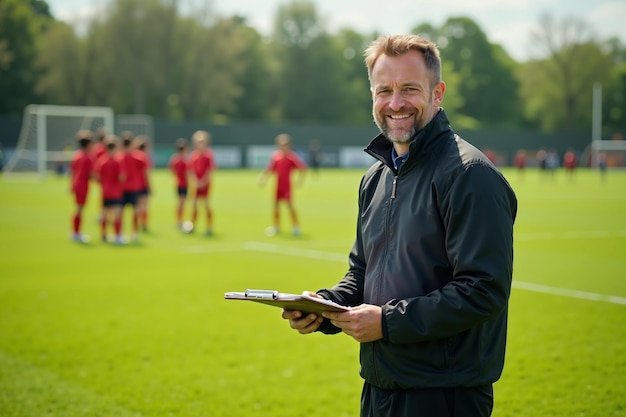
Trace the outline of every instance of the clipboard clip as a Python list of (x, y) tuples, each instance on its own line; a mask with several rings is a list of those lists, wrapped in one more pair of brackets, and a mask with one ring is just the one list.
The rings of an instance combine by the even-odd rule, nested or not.
[(265, 290), (247, 289), (244, 294), (245, 297), (251, 299), (258, 299), (273, 300), (278, 299), (279, 291), (269, 290)]

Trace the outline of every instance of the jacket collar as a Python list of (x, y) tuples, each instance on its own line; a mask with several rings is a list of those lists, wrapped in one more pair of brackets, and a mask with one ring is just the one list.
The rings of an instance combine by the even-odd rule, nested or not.
[[(410, 144), (409, 155), (403, 165), (407, 167), (415, 164), (422, 156), (430, 151), (437, 143), (436, 139), (445, 134), (451, 134), (452, 130), (444, 110), (441, 107), (438, 112), (424, 128), (417, 132)], [(366, 152), (382, 162), (391, 168), (395, 169), (391, 155), (392, 143), (381, 133), (373, 139), (364, 150)]]

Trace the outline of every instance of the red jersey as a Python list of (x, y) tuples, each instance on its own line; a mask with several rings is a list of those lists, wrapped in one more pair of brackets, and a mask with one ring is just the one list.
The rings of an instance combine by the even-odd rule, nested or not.
[(143, 151), (139, 150), (133, 150), (131, 153), (132, 158), (133, 158), (137, 168), (137, 171), (141, 173), (138, 178), (138, 182), (140, 186), (140, 190), (149, 189), (148, 171), (151, 165), (150, 161), (147, 154)]
[(514, 157), (514, 164), (516, 167), (521, 169), (525, 167), (526, 163), (526, 154), (521, 152), (519, 153), (517, 153)]
[(168, 166), (175, 176), (177, 180), (177, 188), (186, 188), (188, 185), (188, 175), (187, 160), (183, 155), (179, 154), (175, 154), (171, 156)]
[(197, 150), (192, 151), (190, 155), (189, 162), (189, 168), (194, 174), (197, 179), (201, 179), (206, 178), (210, 171), (215, 169), (216, 167), (212, 150), (208, 149), (201, 152)]
[(88, 153), (83, 150), (77, 150), (74, 154), (70, 167), (72, 174), (72, 190), (76, 192), (80, 191), (84, 192), (88, 189), (89, 181), (93, 168), (93, 159)]
[(306, 165), (302, 159), (293, 151), (289, 151), (285, 153), (281, 151), (275, 151), (272, 156), (269, 164), (267, 170), (276, 173), (276, 182), (277, 196), (289, 196), (291, 189), (291, 174), (294, 169), (302, 170), (306, 169)]
[(102, 197), (105, 200), (110, 200), (121, 199), (123, 195), (123, 178), (124, 174), (122, 161), (106, 154), (100, 157), (96, 162), (95, 167), (95, 171), (101, 185)]
[(122, 163), (123, 169), (126, 174), (125, 180), (123, 184), (123, 188), (124, 192), (139, 192), (144, 188), (145, 178), (145, 171), (147, 164), (147, 159), (139, 159), (135, 157), (135, 151), (124, 151), (119, 154), (118, 159)]
[(102, 156), (106, 154), (107, 152), (105, 144), (102, 142), (97, 142), (93, 147), (92, 152), (93, 156), (93, 160), (96, 161)]
[(565, 168), (568, 169), (573, 169), (576, 167), (577, 163), (577, 158), (574, 152), (569, 151), (565, 153), (563, 163)]

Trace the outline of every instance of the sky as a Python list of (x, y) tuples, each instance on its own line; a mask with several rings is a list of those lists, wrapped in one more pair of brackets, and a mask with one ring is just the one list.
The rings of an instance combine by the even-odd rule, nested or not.
[[(521, 61), (539, 57), (531, 45), (531, 32), (538, 27), (541, 15), (548, 14), (559, 21), (571, 17), (584, 20), (598, 39), (619, 38), (626, 44), (626, 0), (443, 0), (427, 2), (422, 0), (314, 0), (318, 15), (324, 20), (331, 31), (344, 27), (350, 28), (365, 34), (375, 31), (384, 34), (408, 33), (412, 27), (422, 23), (429, 23), (438, 28), (449, 17), (467, 16), (474, 20), (486, 34), (491, 43), (500, 43), (514, 59)], [(290, 2), (290, 0), (179, 0), (182, 12), (186, 8), (208, 6), (216, 13), (223, 16), (239, 15), (246, 17), (248, 23), (264, 34), (268, 34), (271, 29), (273, 19), (279, 7)], [(47, 0), (53, 15), (58, 19), (71, 23), (79, 22), (103, 9), (110, 0)]]

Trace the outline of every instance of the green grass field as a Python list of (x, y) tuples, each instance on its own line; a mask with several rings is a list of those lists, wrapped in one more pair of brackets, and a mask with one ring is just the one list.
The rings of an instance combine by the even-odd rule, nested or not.
[[(311, 177), (296, 194), (303, 234), (296, 239), (287, 233), (268, 238), (263, 231), (269, 225), (271, 186), (261, 189), (255, 184), (259, 171), (217, 171), (214, 184), (215, 236), (206, 238), (200, 233), (184, 236), (175, 229), (173, 181), (165, 171), (152, 174), (155, 192), (150, 204), (150, 232), (141, 236), (141, 243), (118, 247), (99, 242), (97, 219), (98, 186), (92, 188), (83, 231), (96, 238), (87, 246), (69, 240), (70, 214), (73, 209), (67, 178), (49, 177), (43, 182), (20, 178), (0, 180), (0, 417), (80, 416), (275, 417), (357, 416), (361, 386), (357, 343), (345, 335), (298, 335), (280, 317), (280, 309), (222, 299), (225, 292), (257, 287), (296, 292), (330, 286), (343, 276), (354, 231), (359, 170), (328, 170)], [(596, 172), (581, 170), (572, 182), (560, 171), (555, 178), (542, 178), (537, 171), (528, 171), (522, 180), (514, 170), (504, 170), (520, 199), (516, 229), (514, 287), (510, 303), (510, 327), (506, 366), (501, 380), (495, 386), (495, 417), (545, 416), (625, 416), (626, 408), (626, 171), (610, 172), (603, 182)]]

